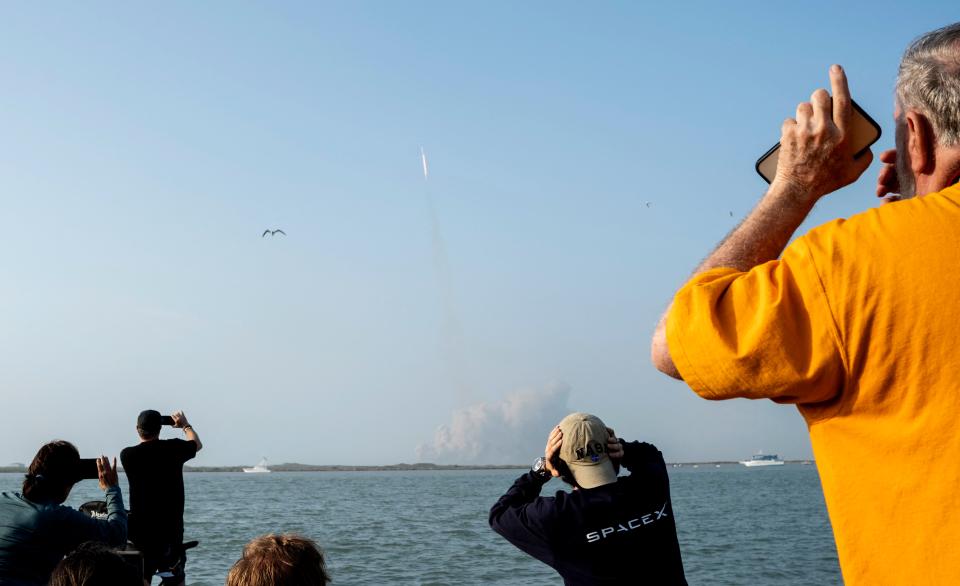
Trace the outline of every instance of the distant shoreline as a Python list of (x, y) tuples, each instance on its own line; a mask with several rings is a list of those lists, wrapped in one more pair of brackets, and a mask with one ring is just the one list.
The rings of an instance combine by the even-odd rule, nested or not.
[[(271, 472), (358, 472), (381, 471), (426, 471), (449, 470), (493, 470), (527, 468), (526, 466), (516, 465), (440, 465), (429, 463), (382, 465), (313, 465), (293, 463), (285, 463), (267, 466)], [(184, 466), (184, 472), (243, 472), (243, 466)]]
[[(270, 472), (371, 472), (394, 471), (470, 471), (499, 470), (516, 470), (525, 469), (530, 466), (524, 465), (446, 465), (426, 463), (383, 465), (315, 465), (292, 463), (269, 465)], [(201, 472), (242, 472), (245, 466), (184, 466), (184, 472), (192, 473)], [(667, 467), (681, 467), (731, 465), (739, 464), (739, 461), (708, 461), (704, 462), (685, 462), (667, 463)], [(26, 473), (26, 467), (20, 466), (0, 466), (0, 473)], [(816, 464), (812, 460), (784, 460), (788, 464)]]

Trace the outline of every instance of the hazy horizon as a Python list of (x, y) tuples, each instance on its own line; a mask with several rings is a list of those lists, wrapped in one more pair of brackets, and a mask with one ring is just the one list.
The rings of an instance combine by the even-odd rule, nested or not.
[[(259, 461), (376, 465), (430, 459), (463, 463), (524, 463), (541, 454), (549, 428), (569, 411), (595, 412), (625, 438), (653, 442), (670, 462), (740, 460), (760, 450), (794, 460), (813, 459), (805, 425), (795, 408), (759, 401), (708, 402), (654, 370), (649, 360), (649, 335), (670, 296), (714, 245), (743, 217), (766, 188), (753, 163), (778, 139), (781, 123), (815, 88), (828, 85), (827, 69), (834, 61), (846, 66), (854, 99), (884, 128), (874, 153), (893, 147), (892, 88), (900, 55), (911, 38), (957, 19), (952, 4), (813, 3), (802, 10), (754, 2), (641, 5), (633, 3), (468, 4), (425, 1), (332, 3), (10, 4), (0, 25), (0, 130), (0, 200), (6, 221), (0, 253), (0, 462), (29, 462), (41, 444), (57, 437), (75, 442), (84, 456), (112, 455), (137, 442), (135, 419), (141, 409), (184, 410), (206, 446), (191, 466), (248, 465)], [(822, 201), (801, 230), (875, 206), (876, 162), (858, 183)], [(430, 181), (423, 178), (421, 146), (429, 157)]]

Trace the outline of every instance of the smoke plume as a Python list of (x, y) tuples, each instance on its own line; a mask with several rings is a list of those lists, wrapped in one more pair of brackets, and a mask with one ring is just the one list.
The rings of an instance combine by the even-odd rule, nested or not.
[(421, 445), (416, 449), (418, 461), (425, 462), (463, 464), (526, 464), (543, 451), (548, 433), (568, 412), (569, 386), (562, 384), (555, 384), (539, 390), (522, 390), (512, 393), (497, 403), (480, 403), (454, 412), (450, 423), (439, 427), (432, 441)]

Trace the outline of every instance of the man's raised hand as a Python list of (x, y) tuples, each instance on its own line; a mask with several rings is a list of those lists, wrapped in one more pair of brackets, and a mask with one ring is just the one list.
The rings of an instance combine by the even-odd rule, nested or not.
[(896, 169), (896, 149), (890, 149), (880, 153), (879, 159), (883, 165), (878, 174), (877, 189), (876, 191), (877, 197), (883, 198), (883, 203), (888, 203), (900, 200), (900, 189), (899, 180)]
[(781, 146), (776, 175), (771, 190), (776, 186), (787, 190), (790, 194), (811, 204), (821, 197), (853, 182), (865, 171), (872, 161), (873, 155), (869, 150), (854, 160), (854, 148), (850, 141), (853, 108), (845, 73), (838, 64), (830, 67), (830, 75), (833, 98), (823, 89), (814, 90), (809, 102), (798, 104), (795, 118), (787, 118), (782, 127)]
[(114, 458), (112, 466), (109, 459), (105, 456), (100, 456), (96, 461), (97, 463), (98, 477), (100, 488), (104, 490), (108, 488), (119, 484), (118, 475), (116, 468), (116, 458)]
[(560, 472), (553, 466), (553, 460), (557, 455), (562, 444), (562, 432), (558, 426), (555, 426), (549, 435), (545, 449), (545, 468), (550, 472), (553, 477), (560, 477)]
[(178, 428), (184, 428), (190, 425), (185, 415), (182, 411), (175, 411), (171, 416), (173, 423), (173, 427)]
[(624, 455), (623, 446), (617, 437), (614, 430), (608, 427), (607, 430), (608, 435), (607, 446), (607, 453), (611, 460), (621, 459)]

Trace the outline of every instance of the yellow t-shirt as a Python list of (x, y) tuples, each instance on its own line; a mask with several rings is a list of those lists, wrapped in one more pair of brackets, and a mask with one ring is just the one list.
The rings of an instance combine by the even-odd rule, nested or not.
[(936, 193), (876, 208), (847, 219), (830, 222), (793, 241), (780, 258), (744, 272), (720, 268), (697, 275), (677, 293), (667, 321), (668, 344), (674, 363), (691, 388), (705, 399), (760, 398), (795, 404), (807, 422), (846, 585), (960, 584), (960, 185)]

